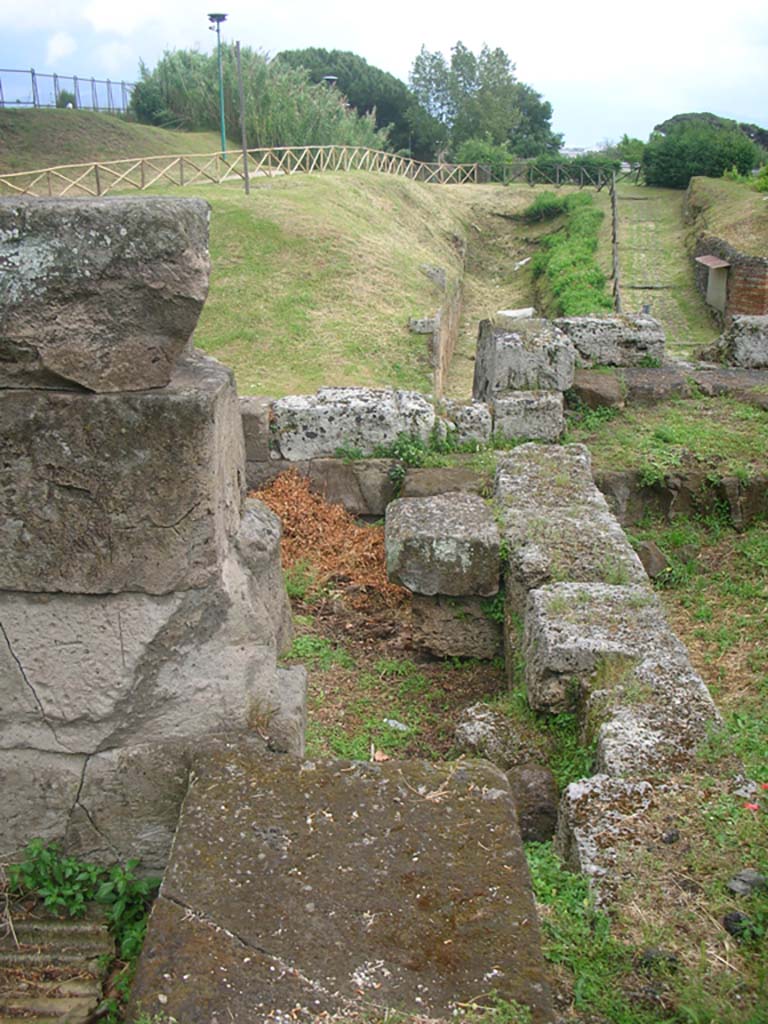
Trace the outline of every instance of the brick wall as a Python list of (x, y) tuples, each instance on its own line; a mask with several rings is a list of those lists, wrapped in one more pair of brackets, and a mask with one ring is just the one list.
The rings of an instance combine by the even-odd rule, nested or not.
[[(725, 319), (728, 320), (735, 315), (768, 315), (768, 258), (748, 256), (738, 251), (723, 240), (712, 236), (701, 235), (696, 241), (694, 256), (714, 255), (730, 263)], [(708, 269), (700, 264), (695, 264), (696, 283), (699, 290), (706, 295)]]

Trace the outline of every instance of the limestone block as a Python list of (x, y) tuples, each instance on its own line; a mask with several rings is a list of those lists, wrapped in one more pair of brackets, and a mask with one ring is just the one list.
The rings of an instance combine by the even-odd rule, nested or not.
[(80, 786), (85, 760), (84, 756), (51, 753), (34, 750), (0, 750), (0, 778), (2, 782), (2, 813), (0, 817), (0, 863), (14, 862), (25, 846), (32, 838), (39, 837), (47, 842), (60, 838), (64, 833), (68, 816), (74, 804)]
[(477, 345), (473, 389), (473, 396), (476, 400), (487, 401), (500, 392), (515, 390), (567, 390), (573, 382), (575, 359), (573, 346), (567, 336), (558, 328), (548, 321), (540, 319), (519, 320), (500, 326), (490, 320), (481, 321)]
[(0, 427), (3, 437), (3, 459), (0, 469), (0, 588), (35, 592), (104, 593), (139, 590), (158, 595), (207, 585), (216, 575), (230, 539), (239, 528), (244, 483), (242, 424), (231, 372), (213, 360), (197, 354), (180, 361), (167, 388), (128, 394), (99, 395), (71, 392), (0, 390)]
[(264, 686), (251, 714), (251, 724), (266, 740), (270, 750), (304, 757), (307, 719), (307, 671), (302, 665), (295, 666), (278, 668), (268, 684)]
[(487, 443), (490, 439), (492, 431), (492, 419), (490, 409), (486, 403), (480, 402), (463, 403), (447, 399), (445, 403), (445, 417), (455, 428), (454, 436), (456, 441), (461, 444), (476, 442), (480, 444)]
[(282, 459), (271, 459), (265, 462), (247, 461), (246, 466), (246, 486), (248, 491), (257, 491), (267, 486), (279, 476), (286, 472), (294, 471), (303, 476), (308, 476), (311, 464), (309, 460), (294, 462)]
[(143, 196), (93, 199), (0, 199), (0, 383), (0, 387), (68, 387), (76, 384), (97, 392), (133, 391), (162, 387), (169, 383), (174, 366), (193, 332), (207, 294), (209, 270), (208, 241), (209, 206), (203, 200)]
[(495, 396), (492, 403), (494, 433), (498, 436), (507, 439), (539, 440), (553, 443), (560, 439), (565, 429), (562, 391), (518, 391)]
[(483, 495), (491, 491), (492, 481), (487, 473), (479, 471), (470, 464), (445, 467), (407, 468), (400, 493), (400, 497), (424, 497), (451, 492), (463, 492)]
[[(619, 682), (625, 669), (633, 666), (653, 649), (678, 642), (668, 627), (661, 604), (650, 589), (640, 586), (619, 586), (589, 583), (558, 583), (544, 586), (529, 593), (524, 626), (525, 679), (531, 706), (540, 710), (563, 711), (573, 707), (584, 689), (599, 688), (604, 676)], [(590, 685), (590, 678), (598, 670), (600, 678)]]
[(605, 508), (564, 505), (563, 510), (511, 505), (503, 509), (503, 533), (508, 553), (505, 577), (507, 603), (516, 615), (524, 614), (528, 591), (553, 582), (580, 582), (645, 585), (648, 581), (641, 562), (614, 517)]
[(660, 321), (646, 315), (618, 315), (601, 317), (567, 317), (555, 319), (554, 324), (570, 338), (577, 352), (580, 365), (636, 366), (644, 360), (653, 359), (663, 363), (665, 355), (665, 333)]
[(414, 643), (425, 648), (438, 657), (465, 657), (491, 660), (500, 653), (502, 640), (501, 624), (489, 618), (483, 600), (476, 597), (455, 598), (437, 595), (431, 597), (414, 594), (411, 606), (412, 612), (412, 635)]
[(722, 359), (728, 364), (749, 369), (768, 369), (768, 316), (750, 316), (742, 315), (734, 317), (724, 333), (718, 340), (717, 345)]
[(607, 503), (593, 481), (589, 451), (584, 445), (548, 446), (529, 442), (498, 458), (493, 496), (502, 507), (528, 506), (538, 510), (561, 509), (565, 506), (572, 509), (578, 508), (607, 510)]
[(340, 448), (356, 448), (366, 455), (373, 455), (378, 445), (392, 444), (400, 433), (412, 434), (427, 442), (435, 422), (435, 408), (419, 393), (389, 389), (355, 388), (320, 388), (315, 396), (288, 396), (273, 402), (272, 415), (274, 439), (283, 458), (292, 461), (334, 456)]
[(572, 391), (578, 403), (591, 409), (606, 407), (619, 409), (624, 408), (627, 400), (626, 386), (619, 371), (607, 371), (587, 369), (576, 369)]
[(620, 845), (638, 843), (641, 832), (639, 827), (643, 814), (652, 806), (653, 788), (647, 781), (629, 781), (598, 774), (590, 778), (570, 784), (563, 793), (560, 804), (555, 849), (568, 867), (587, 876), (599, 905), (608, 906), (620, 879), (616, 871), (617, 849)]
[(438, 765), (421, 762), (357, 763), (294, 762), (288, 758), (257, 756), (231, 745), (217, 754), (198, 756), (160, 896), (155, 905), (132, 992), (128, 1018), (161, 1005), (165, 1013), (186, 1024), (208, 1024), (214, 1018), (239, 1022), (297, 1019), (309, 1021), (337, 1015), (381, 1014), (383, 1006), (431, 1018), (447, 1019), (454, 1007), (487, 990), (489, 976), (499, 997), (530, 1007), (532, 1024), (551, 1024), (553, 1019), (533, 901), (510, 793), (504, 775), (489, 764)]
[(388, 574), (390, 578), (418, 594), (431, 595), (492, 595), (499, 590), (499, 534), (491, 513), (484, 501), (474, 494), (452, 493), (428, 498), (408, 498), (395, 500), (386, 508), (385, 541)]
[(240, 528), (234, 539), (235, 547), (240, 563), (250, 577), (252, 589), (258, 601), (264, 608), (271, 622), (277, 653), (284, 653), (290, 645), (293, 638), (293, 625), (291, 608), (285, 586), (281, 560), (280, 542), (282, 535), (282, 525), (279, 517), (262, 502), (249, 497), (245, 502)]
[(464, 709), (457, 723), (455, 731), (455, 742), (459, 751), (473, 757), (480, 757), (488, 760), (503, 771), (530, 760), (530, 751), (526, 749), (510, 718), (486, 704), (478, 703)]
[(267, 698), (274, 704), (277, 643), (288, 639), (285, 598), (274, 594), (279, 571), (274, 550), (270, 562), (269, 545), (276, 542), (276, 529), (258, 549), (252, 538), (257, 522), (246, 517), (243, 535), (224, 561), (217, 582), (207, 588), (159, 597), (137, 593), (103, 596), (0, 593), (0, 707), (0, 747), (88, 753), (138, 743), (247, 727)]
[(242, 418), (245, 447), (245, 461), (264, 462), (270, 459), (270, 420), (272, 399), (262, 396), (240, 396), (239, 400)]

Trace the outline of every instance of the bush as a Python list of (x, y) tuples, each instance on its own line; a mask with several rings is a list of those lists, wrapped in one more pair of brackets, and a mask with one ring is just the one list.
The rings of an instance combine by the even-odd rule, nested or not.
[(761, 168), (761, 169), (759, 174), (755, 180), (754, 187), (759, 192), (768, 192), (768, 163)]
[(728, 129), (700, 123), (686, 123), (674, 129), (667, 135), (655, 134), (646, 146), (642, 166), (646, 184), (674, 188), (687, 188), (692, 176), (722, 177), (726, 171), (746, 176), (757, 162), (758, 156), (757, 146), (736, 129)]
[(455, 162), (462, 164), (476, 163), (490, 167), (492, 179), (500, 181), (504, 179), (504, 168), (513, 162), (513, 158), (506, 144), (497, 145), (487, 139), (469, 138), (460, 145), (455, 154)]
[(563, 214), (566, 209), (566, 197), (552, 192), (544, 192), (539, 194), (533, 202), (521, 213), (521, 219), (529, 223), (541, 222), (552, 219)]
[(75, 93), (69, 90), (61, 89), (56, 100), (56, 108), (67, 108), (69, 104), (73, 109), (77, 106)]

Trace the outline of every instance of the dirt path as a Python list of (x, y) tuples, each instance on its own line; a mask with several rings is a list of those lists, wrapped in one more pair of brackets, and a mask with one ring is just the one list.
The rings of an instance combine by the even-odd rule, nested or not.
[(619, 238), (623, 304), (625, 312), (639, 312), (644, 305), (649, 305), (651, 314), (661, 321), (666, 331), (669, 355), (685, 358), (692, 356), (695, 350), (709, 343), (719, 332), (712, 322), (703, 300), (695, 288), (692, 263), (685, 247), (685, 228), (683, 222), (684, 192), (622, 183), (619, 187)]

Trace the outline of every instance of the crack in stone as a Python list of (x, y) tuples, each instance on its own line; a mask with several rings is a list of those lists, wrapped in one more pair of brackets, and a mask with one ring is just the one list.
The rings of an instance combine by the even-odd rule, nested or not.
[(54, 739), (59, 746), (65, 750), (67, 749), (58, 736), (55, 728), (47, 717), (44, 706), (33, 685), (27, 675), (21, 661), (13, 649), (7, 631), (0, 620), (0, 630), (7, 646), (9, 653), (16, 664), (23, 680), (32, 695), (40, 713), (43, 722), (50, 731)]
[(229, 937), (237, 941), (246, 949), (255, 951), (268, 958), (282, 971), (288, 974), (310, 987), (312, 991), (331, 999), (340, 1000), (345, 1007), (350, 1008), (354, 1006), (353, 1002), (343, 996), (338, 992), (330, 990), (305, 974), (295, 966), (264, 948), (246, 939), (242, 936), (219, 924), (208, 915), (201, 911), (195, 909), (181, 900), (161, 891), (160, 897), (184, 911), (185, 917), (205, 924), (222, 932)]

